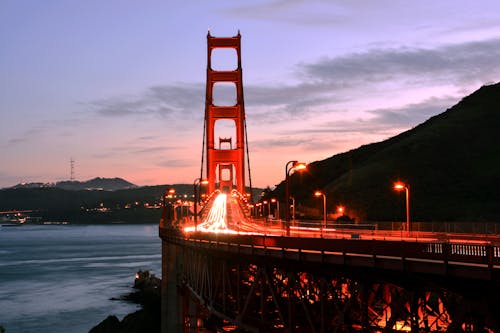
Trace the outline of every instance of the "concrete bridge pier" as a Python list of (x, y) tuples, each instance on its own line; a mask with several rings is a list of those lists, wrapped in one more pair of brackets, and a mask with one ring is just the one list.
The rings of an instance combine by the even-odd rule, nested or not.
[(182, 332), (183, 328), (182, 307), (182, 297), (178, 281), (178, 277), (181, 271), (182, 259), (182, 249), (176, 245), (162, 241), (162, 256), (165, 260), (162, 260), (162, 292), (161, 303), (161, 333), (167, 333)]

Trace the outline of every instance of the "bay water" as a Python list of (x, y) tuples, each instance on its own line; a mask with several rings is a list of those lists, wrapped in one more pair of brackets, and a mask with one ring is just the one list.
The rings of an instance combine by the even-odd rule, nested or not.
[(116, 315), (120, 320), (127, 314), (139, 309), (138, 305), (123, 301), (111, 300), (132, 291), (135, 274), (138, 270), (147, 270), (161, 277), (161, 241), (158, 235), (158, 225), (111, 225), (27, 225), (12, 227), (0, 227), (0, 325), (4, 327), (7, 333), (32, 333), (36, 332), (67, 333), (85, 333), (109, 315)]

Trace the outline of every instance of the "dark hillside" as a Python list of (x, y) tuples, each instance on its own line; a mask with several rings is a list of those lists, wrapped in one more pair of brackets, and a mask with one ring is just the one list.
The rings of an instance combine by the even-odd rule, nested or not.
[[(336, 205), (343, 203), (351, 214), (362, 220), (378, 221), (385, 220), (402, 220), (404, 216), (404, 195), (391, 190), (394, 180), (403, 180), (411, 185), (411, 196), (412, 219), (423, 221), (500, 221), (500, 83), (481, 88), (445, 112), (408, 131), (382, 142), (368, 145), (312, 163), (307, 174), (294, 176), (292, 182), (293, 190), (302, 202), (310, 206), (316, 206), (318, 200), (312, 197), (313, 190), (324, 189), (330, 201), (330, 211)], [(283, 194), (283, 184), (276, 190)]]
[(161, 212), (159, 209), (150, 208), (160, 204), (161, 198), (166, 189), (174, 187), (177, 193), (191, 195), (192, 185), (178, 185), (159, 185), (112, 191), (86, 190), (67, 190), (53, 187), (41, 188), (26, 188), (4, 189), (0, 190), (0, 211), (19, 210), (36, 210), (29, 215), (41, 217), (43, 221), (69, 221), (73, 223), (103, 223), (116, 222), (139, 223), (158, 223)]
[[(106, 223), (115, 222), (138, 223), (159, 223), (161, 211), (160, 207), (162, 196), (168, 189), (175, 188), (177, 195), (184, 200), (192, 200), (193, 190), (193, 184), (182, 184), (136, 187), (111, 191), (101, 190), (85, 190), (63, 189), (56, 187), (44, 187), (42, 183), (35, 183), (37, 187), (24, 187), (0, 189), (0, 211), (23, 210), (35, 210), (29, 216), (39, 218), (43, 221), (68, 221), (72, 223)], [(262, 189), (253, 188), (254, 195), (259, 195)]]

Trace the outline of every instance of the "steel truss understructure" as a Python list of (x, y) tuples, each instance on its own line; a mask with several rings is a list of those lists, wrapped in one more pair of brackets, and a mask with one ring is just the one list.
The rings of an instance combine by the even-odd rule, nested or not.
[(385, 282), (369, 274), (353, 276), (335, 271), (334, 267), (312, 267), (306, 270), (301, 266), (264, 261), (252, 262), (244, 258), (232, 257), (228, 258), (194, 248), (184, 247), (182, 251), (182, 267), (179, 275), (182, 298), (182, 313), (184, 332), (210, 332), (229, 331), (254, 332), (383, 332), (407, 331), (416, 332), (495, 332), (494, 328), (486, 326), (484, 313), (462, 297), (442, 289), (423, 284), (403, 287), (392, 282)]

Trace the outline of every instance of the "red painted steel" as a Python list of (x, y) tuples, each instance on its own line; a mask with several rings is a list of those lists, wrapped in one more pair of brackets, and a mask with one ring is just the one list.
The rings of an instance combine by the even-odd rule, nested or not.
[[(206, 126), (206, 155), (208, 188), (208, 193), (212, 193), (216, 189), (230, 191), (234, 188), (241, 193), (245, 193), (245, 118), (241, 61), (241, 36), (239, 32), (237, 36), (220, 38), (211, 36), (209, 31), (207, 38), (207, 69), (206, 92), (205, 118)], [(230, 120), (234, 121), (236, 130), (236, 143), (234, 148), (221, 150), (216, 148), (222, 142), (215, 142), (215, 123), (219, 120)], [(217, 71), (212, 69), (211, 62), (212, 51), (217, 48), (233, 48), (236, 52), (237, 58), (237, 69), (230, 71)], [(213, 88), (215, 84), (220, 82), (225, 83), (234, 83), (236, 87), (236, 96), (237, 100), (235, 105), (213, 105)], [(228, 179), (222, 179), (222, 170), (228, 170), (229, 175)], [(228, 138), (219, 139), (227, 142)]]

